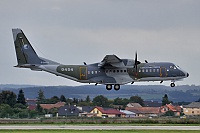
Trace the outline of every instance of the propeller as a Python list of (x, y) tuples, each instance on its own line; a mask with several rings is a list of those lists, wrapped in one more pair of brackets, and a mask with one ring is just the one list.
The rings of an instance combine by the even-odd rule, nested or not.
[(137, 73), (137, 52), (136, 50), (135, 56), (135, 60), (134, 67), (136, 70)]
[(137, 65), (141, 63), (141, 62), (137, 60), (137, 52), (136, 50), (135, 56), (135, 60), (134, 67), (136, 70), (136, 77), (137, 75), (137, 68), (138, 70)]

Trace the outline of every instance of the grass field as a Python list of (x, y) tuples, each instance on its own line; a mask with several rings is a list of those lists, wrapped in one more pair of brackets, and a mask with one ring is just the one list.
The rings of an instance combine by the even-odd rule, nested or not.
[(175, 130), (177, 131), (173, 130), (82, 130), (84, 131), (80, 130), (0, 130), (0, 133), (114, 133), (112, 132), (119, 133), (189, 133), (187, 132), (192, 133), (199, 133), (199, 131), (189, 131)]

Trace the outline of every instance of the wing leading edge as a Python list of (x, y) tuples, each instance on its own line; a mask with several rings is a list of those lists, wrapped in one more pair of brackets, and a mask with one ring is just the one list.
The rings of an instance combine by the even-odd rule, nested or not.
[(113, 64), (119, 63), (123, 62), (122, 61), (120, 58), (115, 55), (106, 55), (102, 61), (98, 64), (98, 66), (103, 68), (111, 66), (113, 66)]

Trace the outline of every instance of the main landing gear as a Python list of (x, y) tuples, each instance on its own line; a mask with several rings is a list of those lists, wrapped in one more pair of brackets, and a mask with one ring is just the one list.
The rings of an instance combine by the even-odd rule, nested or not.
[[(114, 88), (117, 92), (120, 88), (120, 85), (119, 84), (115, 84), (114, 87)], [(106, 87), (107, 90), (111, 90), (112, 88), (112, 84), (107, 84)]]
[(171, 87), (175, 87), (175, 83), (173, 81), (170, 85)]

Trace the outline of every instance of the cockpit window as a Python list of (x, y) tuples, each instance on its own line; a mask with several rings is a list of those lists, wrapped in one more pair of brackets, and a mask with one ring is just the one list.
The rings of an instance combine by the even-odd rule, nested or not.
[(178, 68), (174, 65), (169, 67), (171, 68), (169, 69), (176, 69)]
[(181, 68), (177, 65), (175, 66), (179, 69)]

